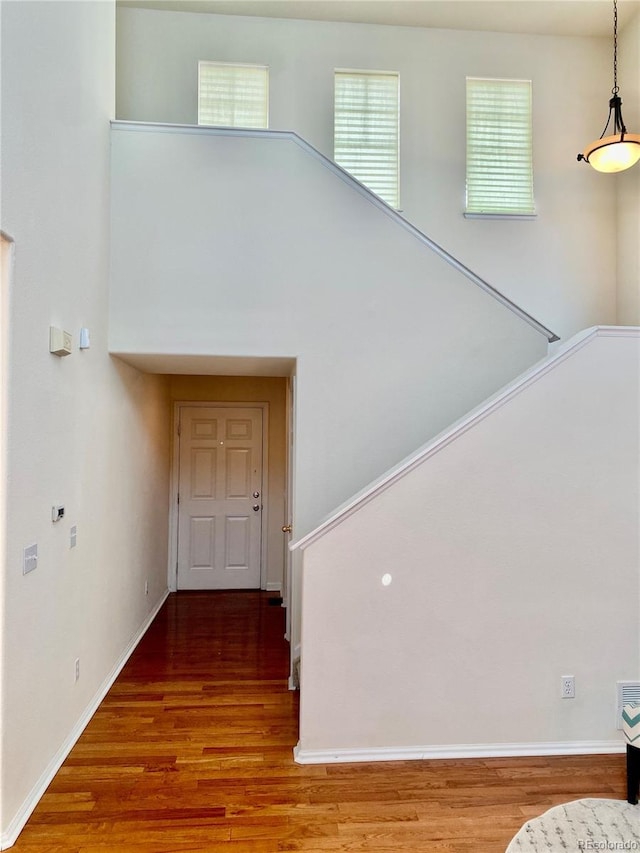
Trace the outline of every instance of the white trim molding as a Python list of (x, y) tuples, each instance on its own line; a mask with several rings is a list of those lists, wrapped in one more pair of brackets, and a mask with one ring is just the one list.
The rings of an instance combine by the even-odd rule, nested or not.
[(465, 211), (464, 210), (463, 215), (465, 219), (476, 220), (506, 220), (535, 221), (537, 218), (537, 213), (520, 214), (512, 213), (481, 213), (477, 212), (473, 213)]
[(168, 588), (162, 594), (159, 600), (130, 641), (112, 669), (98, 689), (75, 725), (27, 796), (19, 810), (0, 838), (0, 850), (5, 850), (14, 845), (20, 833), (49, 785), (73, 748), (140, 641), (143, 637), (164, 604), (169, 594)]
[(625, 744), (620, 741), (579, 741), (527, 743), (463, 744), (404, 747), (383, 747), (324, 750), (311, 750), (302, 748), (298, 743), (293, 752), (295, 762), (299, 764), (327, 764), (342, 763), (444, 759), (475, 759), (499, 757), (524, 757), (593, 754), (616, 754), (625, 752)]
[(356, 512), (363, 506), (471, 429), (579, 351), (597, 337), (640, 338), (640, 327), (627, 326), (598, 326), (584, 330), (556, 349), (554, 353), (535, 365), (448, 428), (353, 497), (340, 507), (319, 526), (288, 546), (292, 550), (299, 549), (303, 550)]

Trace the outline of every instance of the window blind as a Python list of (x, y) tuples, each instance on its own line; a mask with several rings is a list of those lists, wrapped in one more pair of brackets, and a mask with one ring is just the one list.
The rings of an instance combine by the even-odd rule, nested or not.
[(268, 128), (268, 67), (264, 66), (232, 64), (200, 60), (198, 80), (198, 124), (231, 127)]
[(524, 215), (534, 213), (532, 150), (532, 104), (531, 81), (515, 80), (467, 78), (467, 213)]
[(390, 72), (348, 71), (337, 70), (335, 75), (334, 132), (334, 158), (337, 163), (394, 208), (399, 207), (399, 74)]

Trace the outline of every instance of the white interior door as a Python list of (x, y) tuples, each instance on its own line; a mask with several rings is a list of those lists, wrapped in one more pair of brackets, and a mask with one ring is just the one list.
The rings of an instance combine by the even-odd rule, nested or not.
[(262, 409), (253, 408), (180, 407), (180, 425), (177, 588), (185, 590), (260, 588), (260, 577), (262, 493)]

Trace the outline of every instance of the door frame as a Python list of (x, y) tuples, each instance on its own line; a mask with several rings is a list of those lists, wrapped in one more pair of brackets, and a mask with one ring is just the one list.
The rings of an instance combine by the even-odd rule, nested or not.
[[(295, 485), (294, 477), (295, 463), (295, 401), (296, 377), (294, 373), (287, 379), (286, 394), (286, 434), (285, 481), (286, 487), (284, 524), (293, 528), (294, 491)], [(285, 534), (283, 544), (283, 586), (282, 591), (283, 605), (286, 609), (285, 638), (289, 643), (291, 642), (292, 582), (292, 553), (288, 547), (292, 539), (292, 530), (289, 535)]]
[(181, 408), (254, 408), (262, 410), (262, 492), (260, 567), (260, 589), (265, 590), (267, 586), (268, 570), (268, 497), (269, 493), (268, 464), (268, 436), (269, 402), (243, 402), (205, 401), (174, 401), (171, 434), (171, 454), (172, 462), (170, 474), (169, 541), (168, 586), (170, 592), (177, 592), (178, 548), (178, 524), (179, 520), (178, 503), (180, 441), (179, 429)]

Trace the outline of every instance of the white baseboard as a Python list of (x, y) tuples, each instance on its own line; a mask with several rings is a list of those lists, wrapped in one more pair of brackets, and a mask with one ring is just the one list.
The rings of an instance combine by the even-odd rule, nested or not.
[(281, 582), (267, 582), (266, 587), (266, 591), (272, 592), (276, 592), (281, 595)]
[(434, 759), (450, 759), (508, 757), (623, 753), (626, 748), (624, 742), (614, 740), (610, 741), (573, 741), (561, 742), (476, 744), (463, 744), (410, 747), (384, 747), (364, 749), (310, 750), (297, 745), (294, 749), (294, 760), (299, 764), (324, 764), (358, 762), (398, 761)]
[(15, 816), (0, 837), (0, 850), (5, 850), (14, 845), (19, 835), (47, 788), (79, 738), (136, 647), (146, 632), (169, 595), (168, 588), (140, 627), (125, 649), (109, 674), (103, 682), (76, 724), (28, 795)]

